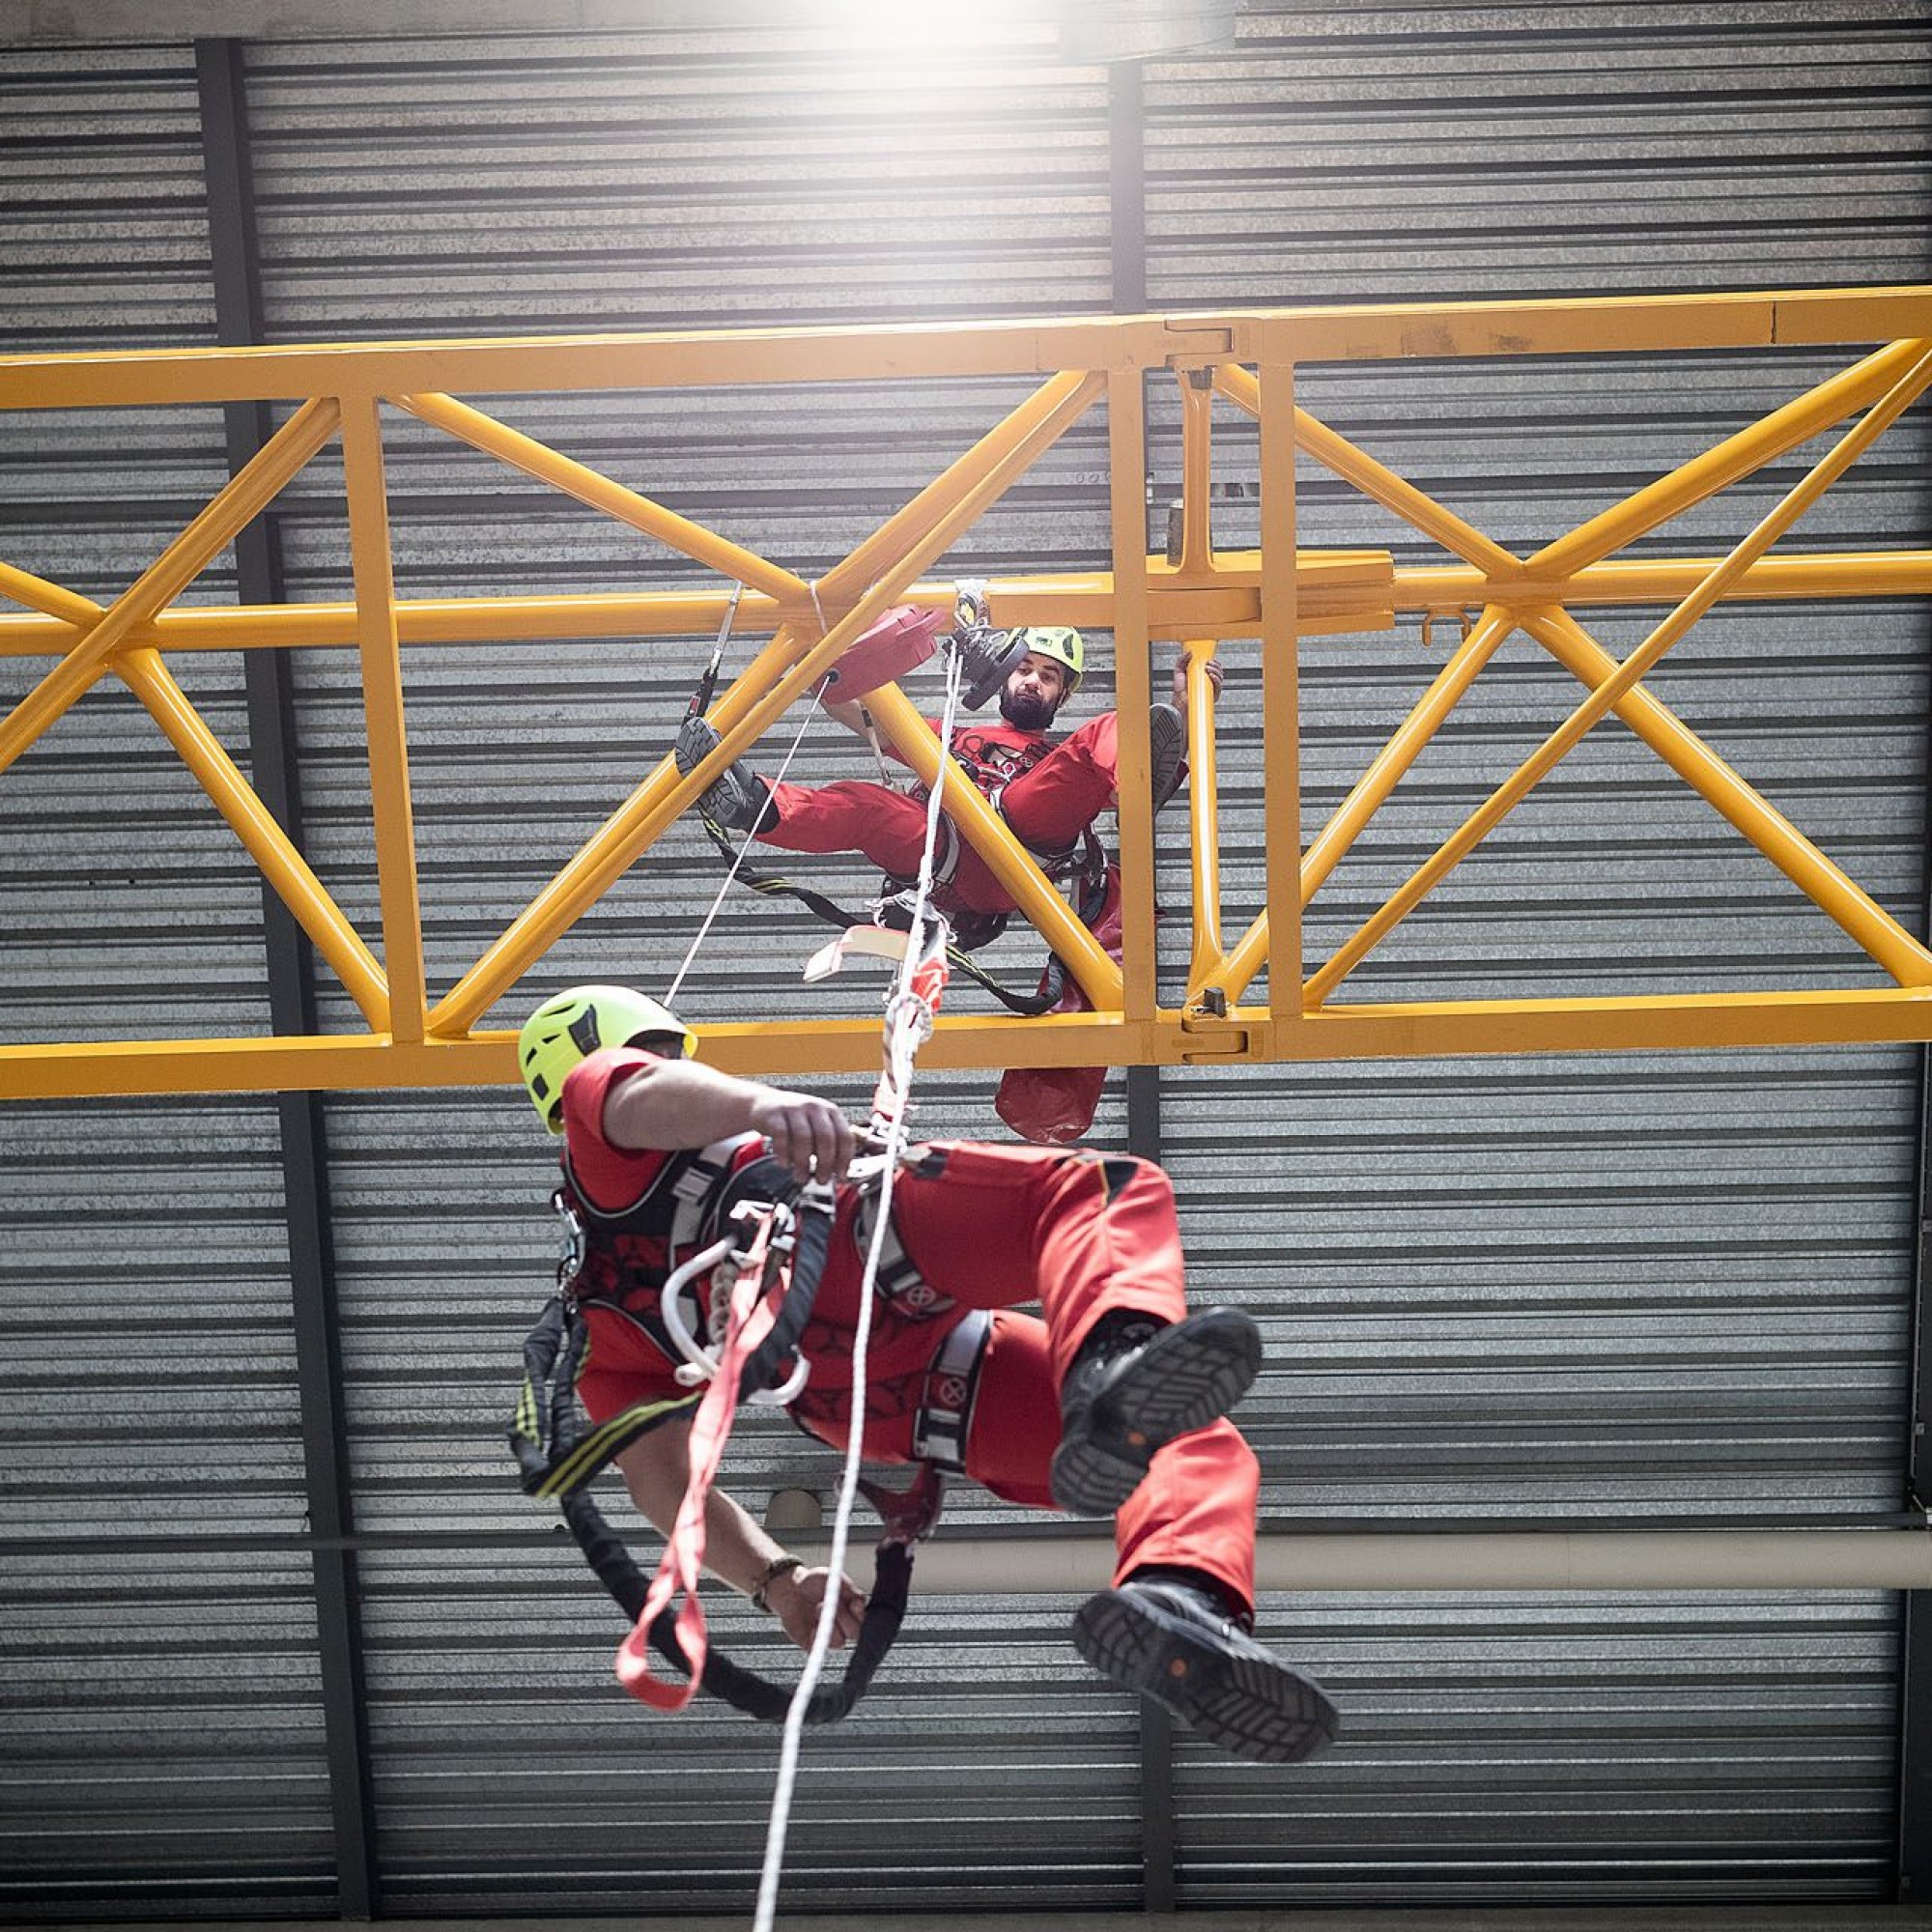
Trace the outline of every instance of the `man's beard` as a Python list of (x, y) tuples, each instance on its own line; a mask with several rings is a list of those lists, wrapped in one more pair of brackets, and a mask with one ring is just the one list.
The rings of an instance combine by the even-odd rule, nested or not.
[(1016, 691), (1009, 686), (1002, 690), (999, 710), (1005, 721), (1017, 728), (1028, 730), (1043, 730), (1051, 724), (1057, 706), (1027, 691)]

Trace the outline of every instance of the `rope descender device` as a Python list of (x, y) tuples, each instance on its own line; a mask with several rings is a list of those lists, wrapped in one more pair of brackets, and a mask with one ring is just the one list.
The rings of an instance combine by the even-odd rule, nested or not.
[[(715, 1379), (723, 1370), (722, 1357), (735, 1326), (742, 1331), (753, 1307), (775, 1295), (781, 1312), (789, 1299), (793, 1259), (798, 1239), (798, 1215), (782, 1202), (761, 1203), (744, 1201), (733, 1209), (733, 1220), (755, 1229), (748, 1245), (741, 1247), (728, 1235), (685, 1262), (666, 1278), (659, 1307), (668, 1333), (685, 1361), (673, 1372), (678, 1382), (687, 1388)], [(803, 1392), (810, 1366), (801, 1353), (785, 1381), (774, 1387), (750, 1386), (743, 1398), (753, 1405), (783, 1407)], [(686, 1321), (682, 1301), (685, 1289), (702, 1275), (708, 1288), (707, 1349)], [(830, 1212), (829, 1202), (817, 1211)]]

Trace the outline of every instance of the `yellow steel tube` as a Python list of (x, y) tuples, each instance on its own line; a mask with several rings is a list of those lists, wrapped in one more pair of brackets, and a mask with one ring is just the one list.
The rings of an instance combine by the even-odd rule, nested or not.
[[(981, 479), (935, 527), (925, 532), (907, 558), (882, 578), (768, 690), (753, 696), (775, 651), (768, 651), (726, 691), (709, 715), (722, 742), (688, 777), (680, 779), (668, 759), (510, 926), (429, 1016), (433, 1032), (465, 1030), (628, 867), (637, 855), (808, 689), (991, 501), (1088, 407), (1100, 383), (1089, 375), (1022, 440), (994, 472)], [(1002, 861), (980, 841), (998, 844), (998, 827), (986, 826), (977, 838), (969, 813), (960, 827), (996, 868)]]
[(1476, 627), (1461, 644), (1308, 849), (1303, 862), (1301, 879), (1302, 901), (1306, 905), (1465, 694), (1470, 685), (1518, 626), (1511, 611), (1492, 608), (1485, 610)]
[[(1902, 984), (1932, 984), (1932, 953), (1719, 756), (1669, 709), (1639, 685), (1615, 705), (1616, 716)], [(1565, 611), (1524, 614), (1521, 627), (1587, 686), (1598, 685), (1617, 673), (1617, 661)]]
[(1727, 591), (1747, 567), (1823, 495), (1932, 381), (1932, 345), (1920, 342), (1917, 359), (1880, 401), (1747, 534), (1702, 584), (1662, 621), (1609, 679), (1603, 682), (1421, 868), (1308, 980), (1308, 999), (1315, 1006), (1526, 795)]
[[(1300, 867), (1300, 902), (1304, 908), (1462, 698), (1473, 681), (1517, 626), (1513, 613), (1491, 608), (1454, 654), (1308, 848)], [(1265, 912), (1256, 920), (1208, 983), (1218, 987), (1231, 1002), (1238, 999), (1268, 956), (1268, 921)]]
[[(1932, 995), (1890, 987), (1759, 993), (1354, 1005), (1314, 1014), (1286, 1034), (1268, 1029), (1265, 1018), (1245, 1008), (1236, 1015), (1252, 1045), (1241, 1058), (1330, 1063), (1349, 1059), (1923, 1042), (1932, 1037)], [(411, 1044), (355, 1035), (0, 1045), (0, 1101), (155, 1094), (502, 1086), (516, 1081), (514, 1034), (498, 1031)], [(942, 1014), (921, 1060), (942, 1067), (1175, 1064), (1199, 1058), (1200, 1033), (1167, 1012), (1144, 1026), (1129, 1026), (1117, 1014), (1077, 1012), (1035, 1019)], [(700, 1028), (701, 1057), (724, 1070), (777, 1078), (877, 1070), (877, 1020), (727, 1025)]]
[(1269, 952), (1269, 1013), (1279, 1029), (1290, 1030), (1299, 1021), (1304, 1004), (1299, 873), (1302, 833), (1298, 746), (1298, 639), (1296, 591), (1295, 393), (1293, 365), (1264, 363), (1258, 375), (1262, 558), (1260, 592), (1262, 630), (1266, 911), (1273, 939)]
[[(588, 637), (695, 636), (716, 634), (730, 599), (728, 593), (642, 593), (397, 601), (397, 626), (404, 644), (496, 643)], [(358, 639), (355, 606), (347, 601), (275, 606), (197, 606), (170, 608), (129, 635), (171, 655), (184, 650), (347, 646)], [(1151, 559), (1150, 600), (1156, 638), (1254, 636), (1257, 632), (1259, 565), (1251, 552), (1190, 583), (1179, 583), (1160, 558)], [(1113, 576), (1110, 571), (1002, 576), (991, 580), (990, 592), (1001, 623), (1103, 626), (1112, 620)], [(1335, 554), (1303, 552), (1299, 558), (1304, 634), (1320, 623), (1326, 632), (1388, 627), (1392, 565), (1355, 581), (1334, 571)], [(49, 614), (0, 613), (0, 656), (65, 656), (99, 608), (89, 606), (87, 616), (71, 619)], [(768, 637), (781, 621), (804, 618), (803, 633), (813, 633), (817, 613), (810, 604), (801, 611), (753, 591), (741, 599), (734, 634)], [(900, 601), (951, 612), (954, 584), (927, 580), (907, 586)], [(830, 594), (821, 582), (818, 600), (828, 615), (844, 610), (850, 596)], [(1456, 595), (1469, 600), (1466, 582), (1434, 600), (1438, 605)]]
[[(1302, 409), (1295, 410), (1296, 444), (1340, 477), (1477, 568), (1499, 578), (1520, 572), (1521, 562), (1515, 555)], [(1251, 415), (1259, 416), (1259, 384), (1253, 375), (1239, 365), (1226, 364), (1216, 370), (1216, 385), (1229, 400)]]
[[(398, 629), (404, 644), (512, 642), (584, 637), (689, 636), (716, 633), (730, 598), (723, 592), (411, 600), (397, 603)], [(1720, 560), (1708, 556), (1598, 563), (1558, 583), (1545, 579), (1502, 580), (1464, 565), (1406, 566), (1393, 572), (1396, 610), (1411, 612), (1478, 608), (1487, 603), (1602, 605), (1676, 604)], [(164, 651), (344, 646), (357, 640), (354, 604), (318, 602), (284, 606), (173, 606), (128, 635)], [(1932, 595), (1932, 550), (1885, 552), (1804, 553), (1761, 558), (1735, 584), (1727, 602)], [(1181, 586), (1156, 566), (1149, 589), (1156, 636), (1236, 638), (1257, 635), (1259, 565), (1254, 553), (1218, 555), (1211, 582)], [(1112, 573), (1003, 576), (991, 584), (996, 607), (1013, 622), (1103, 624), (1111, 613)], [(0, 613), (0, 657), (66, 655), (101, 608), (84, 599), (67, 615)], [(764, 636), (779, 622), (779, 606), (759, 593), (745, 595), (735, 628), (740, 635)], [(909, 586), (901, 600), (950, 611), (953, 586), (928, 581)], [(1303, 634), (1311, 629), (1311, 568), (1318, 574), (1322, 553), (1301, 552)], [(1337, 615), (1325, 621), (1328, 629), (1362, 628)]]
[(0, 723), (0, 772), (8, 768), (101, 673), (109, 659), (138, 626), (170, 602), (313, 456), (334, 430), (337, 412), (326, 399), (307, 402), (217, 494), (63, 659)]
[[(948, 772), (941, 806), (974, 846), (1016, 906), (1065, 962), (1096, 1010), (1118, 1012), (1123, 1010), (1123, 975), (962, 770), (955, 763)], [(928, 724), (895, 683), (869, 694), (866, 701), (883, 734), (928, 787), (936, 781), (942, 751)]]
[[(103, 608), (93, 600), (18, 568), (0, 562), (0, 594), (69, 626), (85, 629), (99, 619)], [(61, 647), (64, 653), (79, 639), (70, 637)]]
[(1211, 570), (1213, 563), (1211, 537), (1211, 416), (1214, 388), (1194, 380), (1202, 371), (1177, 370), (1181, 403), (1182, 451), (1182, 523), (1180, 554), (1176, 568), (1182, 573)]
[(1604, 353), (1887, 341), (1928, 333), (1932, 290), (1905, 288), (1774, 291), (1716, 295), (1397, 303), (1115, 317), (1082, 316), (904, 327), (788, 327), (553, 337), (0, 356), (0, 410), (289, 399), (324, 394), (399, 395), (428, 388), (475, 395), (826, 381), (862, 381), (1164, 365), (1173, 360), (1373, 360), (1390, 357)]
[(927, 533), (950, 505), (978, 485), (1015, 448), (1022, 444), (1061, 409), (1089, 380), (1084, 370), (1061, 371), (1038, 387), (841, 560), (828, 571), (817, 586), (820, 603), (832, 610), (868, 586), (876, 572)]
[[(457, 341), (450, 340), (0, 356), (0, 410), (289, 399), (320, 395), (397, 396), (428, 390), (473, 395), (726, 386), (802, 382), (877, 382), (1002, 375), (1043, 376), (1059, 369), (1159, 366), (1179, 346), (1197, 352), (1205, 335), (1224, 346), (1228, 332), (1182, 316), (1172, 327), (1156, 316), (1035, 318), (938, 326), (766, 328)], [(1751, 315), (1764, 314), (1764, 298), (1754, 298)]]
[(1918, 344), (1903, 340), (1873, 354), (1536, 552), (1523, 566), (1523, 573), (1559, 580), (1604, 557), (1815, 436), (1883, 395), (1916, 360)]
[(396, 397), (398, 405), (426, 422), (546, 484), (710, 567), (726, 577), (784, 602), (809, 598), (809, 585), (794, 574), (456, 399), (439, 394), (420, 393)]
[(1140, 370), (1115, 370), (1107, 375), (1111, 547), (1114, 575), (1114, 640), (1116, 682), (1117, 797), (1122, 922), (1123, 1011), (1134, 1022), (1151, 1016), (1156, 1003), (1155, 906), (1150, 717), (1149, 615), (1146, 501), (1145, 384)]
[(414, 1042), (424, 1037), (427, 999), (412, 806), (409, 781), (399, 640), (395, 621), (387, 499), (378, 406), (374, 398), (352, 398), (342, 403), (343, 443), (353, 572), (359, 616), (361, 670), (384, 959), (389, 985), (390, 1032), (398, 1041)]
[(382, 968), (152, 647), (124, 651), (115, 668), (140, 699), (345, 987), (375, 1032), (387, 1030), (388, 993)]
[(1218, 778), (1215, 722), (1216, 693), (1207, 668), (1216, 655), (1213, 639), (1189, 639), (1183, 646), (1186, 678), (1192, 896), (1192, 943), (1188, 972), (1189, 1004), (1197, 1001), (1211, 973), (1221, 964)]
[[(1532, 606), (1563, 602), (1575, 607), (1678, 603), (1718, 565), (1719, 558), (1707, 556), (1602, 561), (1558, 580), (1542, 575), (1510, 580), (1462, 566), (1400, 567), (1394, 571), (1395, 608), (1406, 612), (1463, 609), (1504, 599)], [(1763, 557), (1739, 579), (1727, 602), (1932, 595), (1932, 550), (1851, 553), (1805, 553)]]

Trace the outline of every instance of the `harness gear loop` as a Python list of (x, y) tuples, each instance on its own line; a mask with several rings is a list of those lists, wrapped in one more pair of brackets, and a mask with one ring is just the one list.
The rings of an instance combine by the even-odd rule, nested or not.
[[(660, 1313), (668, 1336), (686, 1361), (675, 1373), (679, 1384), (689, 1387), (719, 1377), (740, 1285), (752, 1281), (756, 1299), (774, 1299), (781, 1312), (772, 1324), (773, 1334), (801, 1335), (815, 1295), (835, 1204), (831, 1189), (814, 1184), (805, 1189), (800, 1207), (814, 1219), (808, 1222), (782, 1201), (762, 1203), (743, 1199), (730, 1210), (732, 1219), (754, 1230), (748, 1245), (741, 1248), (726, 1235), (668, 1273), (660, 1294)], [(783, 1359), (780, 1347), (761, 1344), (742, 1379), (750, 1385), (746, 1400), (759, 1406), (785, 1406), (805, 1388), (810, 1367), (801, 1354), (787, 1379), (774, 1387), (763, 1384)], [(683, 1317), (682, 1296), (686, 1287), (701, 1275), (708, 1286), (706, 1322), (710, 1349), (700, 1343)], [(808, 1273), (799, 1275), (793, 1264), (802, 1240), (807, 1244)], [(794, 1282), (800, 1306), (792, 1310)]]

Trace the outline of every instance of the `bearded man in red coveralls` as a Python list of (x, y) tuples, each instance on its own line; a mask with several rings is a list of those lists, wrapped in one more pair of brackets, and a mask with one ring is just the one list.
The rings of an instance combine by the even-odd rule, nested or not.
[[(876, 1285), (866, 1400), (866, 1453), (879, 1462), (934, 1462), (1018, 1504), (1116, 1517), (1115, 1584), (1081, 1605), (1072, 1628), (1081, 1655), (1119, 1685), (1154, 1695), (1199, 1735), (1245, 1758), (1279, 1763), (1310, 1756), (1336, 1734), (1337, 1715), (1320, 1686), (1251, 1638), (1257, 1462), (1226, 1415), (1259, 1371), (1259, 1331), (1239, 1310), (1186, 1311), (1172, 1187), (1161, 1168), (1127, 1156), (944, 1141), (913, 1151), (895, 1183), (889, 1258)], [(520, 1066), (541, 1120), (563, 1140), (563, 1193), (584, 1230), (587, 1254), (575, 1285), (591, 1341), (577, 1391), (594, 1422), (641, 1403), (659, 1407), (651, 1428), (615, 1457), (636, 1504), (668, 1536), (687, 1488), (689, 1429), (701, 1394), (680, 1385), (658, 1304), (667, 1273), (717, 1237), (731, 1177), (763, 1159), (796, 1179), (838, 1179), (828, 1260), (800, 1350), (811, 1374), (789, 1412), (812, 1435), (842, 1448), (850, 1424), (852, 1348), (873, 1198), (843, 1179), (859, 1137), (841, 1109), (820, 1097), (726, 1075), (689, 1060), (696, 1038), (666, 1008), (627, 988), (585, 985), (543, 1004), (520, 1034)], [(808, 1648), (827, 1593), (835, 1591), (837, 1640), (855, 1636), (866, 1600), (852, 1580), (786, 1554), (735, 1501), (714, 1489), (706, 1507), (707, 1568), (774, 1614), (795, 1644)], [(1037, 1299), (1044, 1319), (1014, 1308)]]
[[(998, 685), (1000, 722), (955, 727), (950, 749), (1023, 843), (1044, 864), (1068, 858), (1093, 820), (1115, 801), (1118, 780), (1118, 718), (1112, 711), (1087, 722), (1063, 738), (1052, 735), (1053, 722), (1085, 674), (1082, 634), (1067, 627), (1038, 627), (1001, 635), (993, 669), (1009, 661), (1012, 667)], [(841, 781), (815, 787), (768, 781), (738, 760), (704, 792), (700, 809), (721, 826), (753, 834), (760, 843), (807, 853), (859, 852), (893, 876), (908, 880), (919, 873), (927, 832), (923, 797), (873, 781)], [(1010, 913), (1015, 903), (977, 852), (945, 822), (945, 840), (936, 861), (943, 909), (987, 915)], [(1156, 810), (1172, 796), (1182, 775), (1186, 696), (1184, 667), (1175, 667), (1172, 703), (1155, 703), (1149, 716), (1153, 797)], [(679, 770), (687, 774), (718, 744), (718, 733), (702, 719), (688, 720), (675, 750)], [(857, 732), (867, 729), (859, 701), (826, 702), (826, 713)], [(1210, 662), (1208, 673), (1219, 689), (1221, 668)]]

